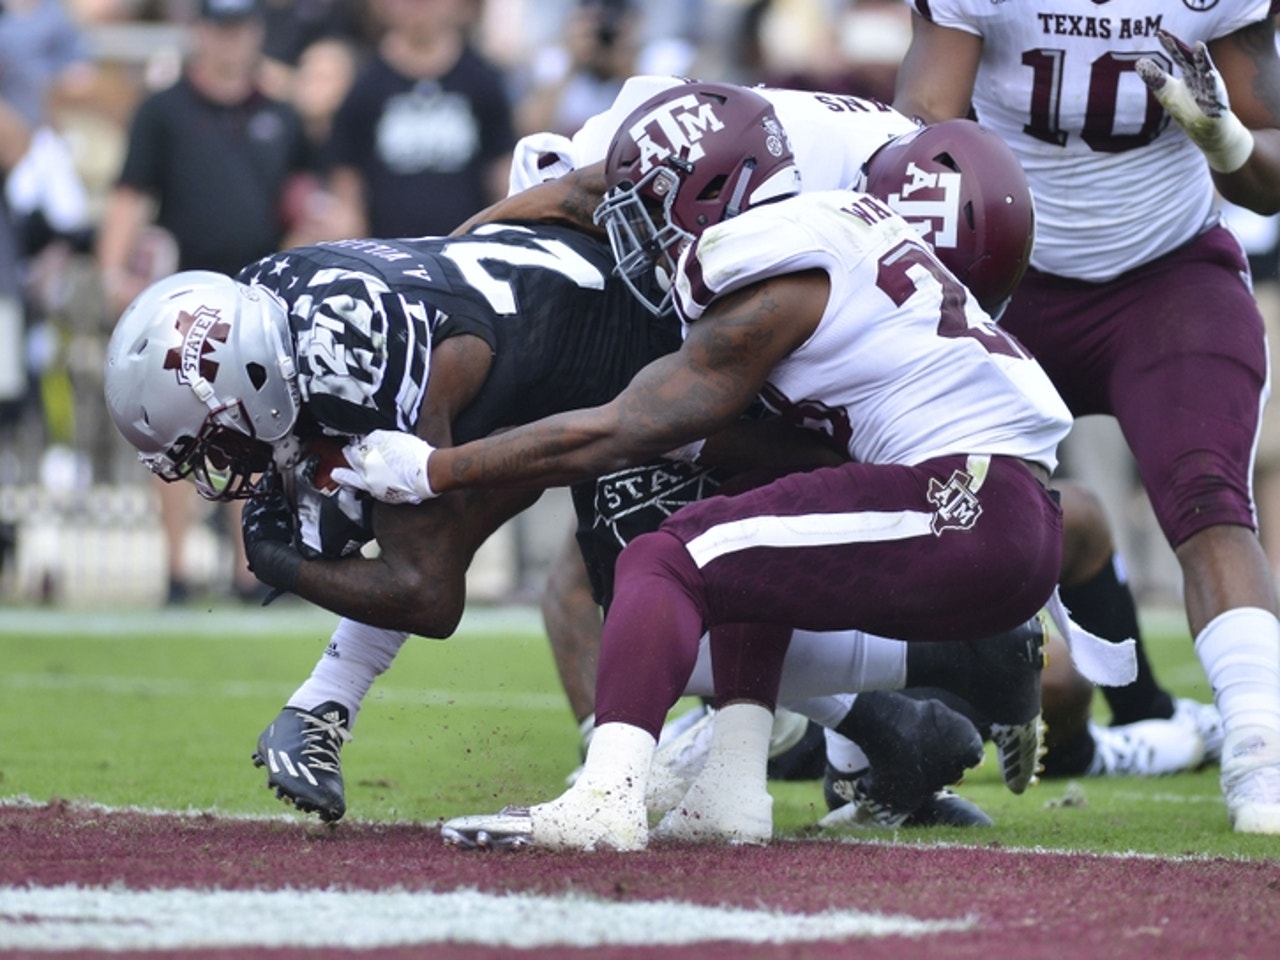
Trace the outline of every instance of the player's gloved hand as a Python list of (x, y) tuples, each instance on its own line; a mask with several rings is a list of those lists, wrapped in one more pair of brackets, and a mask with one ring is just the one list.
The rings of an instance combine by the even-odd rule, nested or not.
[(1226, 88), (1203, 42), (1190, 46), (1163, 29), (1157, 29), (1157, 35), (1183, 77), (1173, 77), (1151, 58), (1141, 57), (1136, 64), (1136, 71), (1165, 109), (1204, 153), (1211, 168), (1219, 173), (1231, 173), (1243, 166), (1253, 151), (1254, 136), (1230, 109)]
[(344, 454), (351, 468), (335, 467), (330, 474), (337, 483), (367, 492), (380, 501), (395, 504), (415, 504), (438, 496), (428, 481), (427, 464), (434, 447), (412, 434), (396, 431), (377, 430), (345, 446)]
[(303, 558), (294, 545), (295, 515), (287, 499), (278, 475), (271, 469), (260, 478), (251, 497), (246, 500), (242, 513), (242, 531), (249, 568), (260, 581), (281, 590), (291, 590), (296, 582), (299, 567)]

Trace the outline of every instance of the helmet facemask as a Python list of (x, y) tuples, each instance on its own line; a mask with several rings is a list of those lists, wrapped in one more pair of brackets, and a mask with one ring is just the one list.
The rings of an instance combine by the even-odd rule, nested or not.
[[(139, 460), (153, 472), (166, 481), (190, 480), (204, 499), (216, 501), (240, 499), (250, 496), (257, 479), (273, 463), (273, 445), (253, 436), (251, 422), (245, 413), (243, 403), (238, 401), (211, 411), (195, 438), (183, 438), (169, 451), (153, 454), (139, 454)], [(227, 421), (239, 425), (227, 427)]]
[[(634, 297), (653, 314), (664, 314), (671, 308), (673, 283), (680, 251), (684, 243), (693, 239), (691, 234), (675, 225), (670, 214), (681, 180), (671, 165), (659, 165), (635, 182), (625, 181), (608, 191), (594, 215), (595, 223), (606, 230), (616, 261), (615, 274), (621, 277)], [(647, 281), (650, 276), (656, 279), (661, 296), (656, 298)], [(658, 223), (651, 210), (660, 199), (662, 211)]]

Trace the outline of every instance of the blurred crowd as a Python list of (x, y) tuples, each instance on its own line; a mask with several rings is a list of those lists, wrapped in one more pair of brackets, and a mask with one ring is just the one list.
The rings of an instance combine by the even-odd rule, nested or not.
[[(70, 493), (97, 484), (149, 482), (111, 426), (101, 404), (101, 362), (104, 343), (121, 311), (149, 283), (177, 270), (206, 269), (229, 273), (275, 249), (336, 237), (444, 234), (506, 192), (509, 154), (518, 136), (537, 131), (571, 132), (611, 102), (626, 76), (659, 73), (790, 85), (891, 98), (894, 67), (909, 37), (907, 9), (896, 0), (773, 0), (148, 0), (3, 0), (0, 16), (0, 172), (6, 189), (0, 212), (0, 488), (30, 486)], [(209, 522), (230, 546), (240, 544), (234, 506), (211, 511), (182, 484), (153, 484), (167, 546), (168, 602), (188, 599), (187, 533), (195, 522)], [(229, 590), (249, 600), (260, 592), (235, 549)]]
[[(0, 176), (6, 186), (0, 212), (0, 489), (24, 484), (71, 491), (93, 485), (148, 482), (107, 419), (101, 400), (101, 360), (106, 338), (124, 306), (149, 282), (180, 269), (235, 270), (275, 249), (342, 236), (403, 236), (445, 233), (506, 192), (508, 159), (517, 137), (539, 131), (570, 133), (611, 102), (626, 76), (650, 72), (825, 90), (891, 100), (896, 67), (910, 38), (909, 8), (899, 0), (339, 0), (0, 0)], [(187, 597), (183, 533), (206, 508), (182, 485), (156, 485), (169, 551), (169, 600)], [(1278, 231), (1273, 220), (1255, 226), (1259, 278), (1275, 300)], [(1138, 489), (1121, 444), (1108, 468), (1122, 498)], [(230, 584), (237, 595), (256, 597), (258, 588), (237, 554)], [(1262, 510), (1280, 514), (1280, 484), (1260, 489)], [(239, 529), (222, 508), (211, 520), (224, 533)], [(1259, 460), (1280, 465), (1280, 435)]]

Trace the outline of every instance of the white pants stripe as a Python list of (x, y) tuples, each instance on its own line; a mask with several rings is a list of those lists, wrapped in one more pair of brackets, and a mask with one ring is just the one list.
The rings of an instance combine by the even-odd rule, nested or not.
[(903, 540), (933, 534), (932, 525), (935, 513), (915, 511), (866, 511), (853, 513), (829, 513), (789, 516), (753, 516), (713, 526), (687, 543), (686, 548), (699, 569), (725, 555), (756, 547), (818, 547), (844, 544)]

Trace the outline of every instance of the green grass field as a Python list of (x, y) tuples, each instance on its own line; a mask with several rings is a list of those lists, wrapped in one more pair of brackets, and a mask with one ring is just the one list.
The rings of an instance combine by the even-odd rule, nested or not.
[[(265, 777), (248, 759), (257, 737), (323, 651), (335, 618), (311, 607), (286, 602), (264, 610), (229, 607), (152, 612), (65, 612), (10, 608), (0, 614), (0, 701), (11, 721), (0, 741), (0, 798), (65, 799), (106, 804), (245, 814), (281, 814), (287, 810), (265, 787)], [(563, 790), (565, 775), (578, 763), (577, 730), (557, 683), (547, 643), (535, 612), (524, 608), (477, 609), (469, 613), (452, 641), (411, 640), (366, 704), (343, 756), (351, 818), (429, 822), (465, 813), (489, 812), (506, 803), (547, 800)], [(993, 756), (967, 779), (963, 791), (996, 818), (997, 827), (976, 833), (935, 830), (899, 832), (900, 842), (962, 841), (996, 845), (1179, 855), (1278, 856), (1280, 844), (1275, 838), (1235, 836), (1228, 829), (1215, 768), (1171, 778), (1049, 781), (1015, 797), (1002, 786)], [(1149, 649), (1158, 673), (1177, 693), (1208, 699), (1207, 687), (1178, 614), (1164, 612), (1144, 616)], [(824, 812), (819, 782), (773, 784), (776, 831), (798, 836)]]

